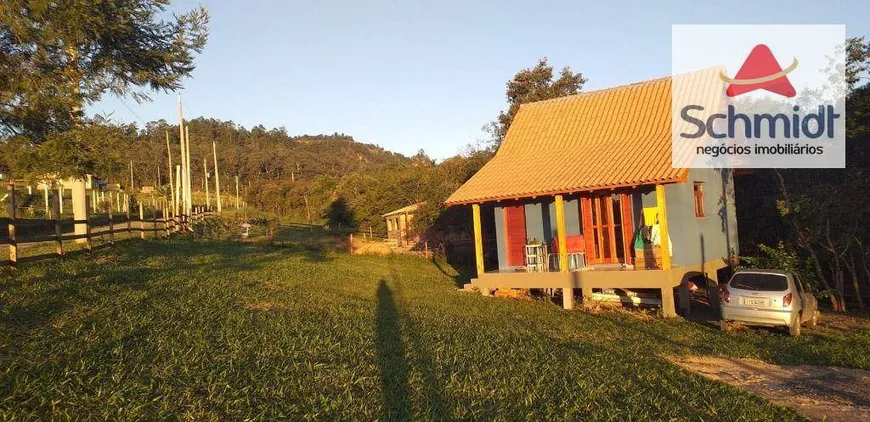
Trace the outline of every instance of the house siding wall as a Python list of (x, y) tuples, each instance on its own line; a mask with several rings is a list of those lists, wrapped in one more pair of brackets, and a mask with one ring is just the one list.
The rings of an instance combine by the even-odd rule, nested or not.
[[(733, 179), (730, 172), (723, 173), (716, 169), (691, 169), (685, 183), (670, 184), (665, 187), (670, 236), (674, 244), (673, 264), (679, 266), (700, 264), (720, 259), (727, 259), (729, 255), (739, 253), (733, 184)], [(706, 216), (701, 218), (695, 217), (693, 182), (704, 182), (704, 196)]]
[[(685, 183), (667, 184), (665, 188), (668, 210), (670, 238), (673, 244), (673, 266), (690, 266), (729, 257), (729, 247), (732, 255), (739, 253), (733, 184), (731, 173), (723, 175), (717, 169), (691, 169)], [(528, 201), (523, 205), (526, 222), (526, 235), (528, 239), (535, 238), (550, 242), (556, 237), (555, 203), (553, 199)], [(496, 204), (493, 209), (498, 266), (501, 270), (509, 269), (506, 246), (506, 228), (503, 207)], [(642, 208), (657, 206), (655, 187), (642, 186), (632, 193), (634, 226), (638, 227), (642, 222)], [(580, 202), (578, 198), (565, 199), (566, 232), (569, 236), (582, 234), (581, 225)], [(695, 218), (694, 211), (693, 181), (705, 182), (705, 218)], [(723, 191), (727, 200), (723, 204)]]
[[(578, 235), (582, 234), (580, 214), (580, 202), (578, 198), (564, 198), (564, 207), (566, 227), (566, 235), (569, 236)], [(555, 238), (557, 223), (555, 219), (555, 200), (550, 200), (548, 203), (548, 210), (550, 218), (550, 226), (551, 238), (549, 239)]]
[[(535, 238), (550, 243), (555, 239), (557, 223), (555, 217), (555, 199), (528, 201), (524, 205), (524, 213), (526, 220), (526, 235), (527, 239)], [(507, 231), (504, 208), (500, 205), (494, 205), (493, 210), (495, 241), (497, 249), (498, 268), (503, 271), (512, 267), (508, 263), (506, 237)], [(565, 199), (566, 234), (570, 236), (582, 234), (579, 198)]]
[[(549, 199), (530, 202), (525, 205), (526, 225), (527, 239), (535, 238), (550, 244), (556, 237), (557, 225), (554, 199)], [(564, 205), (566, 228), (566, 235), (570, 236), (582, 234), (581, 229), (579, 205), (579, 198), (564, 199), (564, 201)]]
[(498, 266), (499, 270), (504, 270), (510, 268), (507, 264), (506, 243), (506, 231), (504, 209), (500, 206), (495, 206), (493, 210), (495, 230), (495, 235), (497, 252)]
[(526, 238), (530, 240), (535, 239), (541, 240), (544, 239), (545, 228), (544, 225), (544, 220), (542, 212), (542, 202), (529, 202), (524, 205), (526, 222)]

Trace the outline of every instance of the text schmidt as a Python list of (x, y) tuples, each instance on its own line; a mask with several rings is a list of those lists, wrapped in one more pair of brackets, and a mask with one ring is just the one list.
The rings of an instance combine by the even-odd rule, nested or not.
[[(696, 131), (692, 133), (680, 133), (682, 137), (692, 139), (702, 138), (705, 134), (715, 139), (734, 138), (738, 121), (742, 123), (745, 139), (762, 138), (762, 129), (766, 128), (766, 139), (772, 139), (777, 137), (778, 126), (784, 138), (795, 139), (805, 138), (814, 139), (822, 137), (833, 138), (835, 130), (835, 120), (842, 116), (834, 112), (834, 106), (830, 105), (825, 106), (819, 105), (817, 113), (808, 113), (802, 117), (797, 114), (788, 115), (781, 113), (771, 115), (766, 113), (750, 115), (740, 113), (736, 113), (733, 105), (729, 105), (727, 114), (718, 113), (710, 115), (705, 121), (691, 115), (692, 111), (704, 112), (704, 107), (697, 105), (686, 105), (681, 111), (681, 119), (697, 127)], [(717, 133), (713, 126), (720, 120), (724, 120), (727, 124), (727, 133)], [(793, 111), (797, 112), (801, 109), (797, 106), (793, 106)], [(816, 123), (815, 128), (811, 127), (812, 122)]]

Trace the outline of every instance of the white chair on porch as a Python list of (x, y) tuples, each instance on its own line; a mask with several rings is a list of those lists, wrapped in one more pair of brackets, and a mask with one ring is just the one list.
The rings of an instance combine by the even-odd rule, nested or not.
[(547, 271), (548, 263), (548, 259), (547, 246), (544, 244), (527, 244), (525, 248), (526, 272), (543, 272)]

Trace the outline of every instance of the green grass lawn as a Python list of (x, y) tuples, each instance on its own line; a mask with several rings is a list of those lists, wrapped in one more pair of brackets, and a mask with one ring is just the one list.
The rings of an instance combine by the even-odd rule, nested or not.
[(594, 314), (563, 310), (549, 302), (496, 299), (456, 291), (453, 270), (415, 257), (370, 257), (300, 248), (280, 248), (248, 243), (215, 243), (178, 240), (121, 242), (117, 248), (22, 265), (20, 270), (3, 270), (0, 280), (0, 413), (2, 419), (86, 416), (103, 419), (162, 419), (170, 417), (205, 419), (243, 419), (247, 418), (388, 420), (519, 419), (722, 419), (779, 420), (800, 418), (793, 411), (771, 405), (757, 397), (679, 370), (663, 357), (676, 354), (714, 354), (759, 358), (778, 363), (819, 363), (870, 369), (870, 332), (810, 331), (798, 339), (771, 330), (746, 330), (726, 334), (694, 322), (643, 318), (624, 312)]

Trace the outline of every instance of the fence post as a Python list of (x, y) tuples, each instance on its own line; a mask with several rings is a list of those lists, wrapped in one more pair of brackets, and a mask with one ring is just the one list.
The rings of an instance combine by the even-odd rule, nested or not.
[[(56, 251), (57, 255), (63, 255), (63, 246), (61, 224), (59, 208), (60, 206), (60, 197), (56, 195), (55, 200), (52, 204), (52, 212), (54, 216), (54, 224), (56, 244)], [(48, 188), (46, 186), (46, 192), (48, 192)]]
[(130, 209), (131, 201), (129, 195), (124, 194), (125, 202), (125, 208), (127, 224), (128, 239), (132, 237), (131, 211)]
[(17, 266), (17, 244), (15, 228), (16, 212), (16, 206), (14, 181), (10, 180), (8, 184), (8, 203), (7, 201), (8, 226), (9, 261), (13, 267)]
[(86, 249), (89, 253), (92, 251), (91, 228), (91, 221), (90, 219), (91, 215), (89, 211), (86, 206), (85, 213), (85, 237), (86, 241), (85, 245)]
[(141, 239), (145, 239), (145, 225), (144, 221), (145, 221), (143, 213), (143, 205), (140, 201), (139, 206), (139, 217), (140, 233), (140, 237)]
[(153, 209), (152, 207), (152, 233), (153, 233), (152, 237), (156, 238), (159, 237), (158, 231), (157, 220), (157, 204), (155, 204)]
[(169, 223), (168, 218), (169, 214), (169, 210), (165, 205), (162, 209), (164, 238), (169, 238)]
[(114, 232), (113, 217), (111, 204), (108, 208), (108, 221), (109, 227), (110, 245), (114, 246)]
[(350, 233), (349, 240), (349, 251), (352, 255), (353, 251), (353, 233)]

